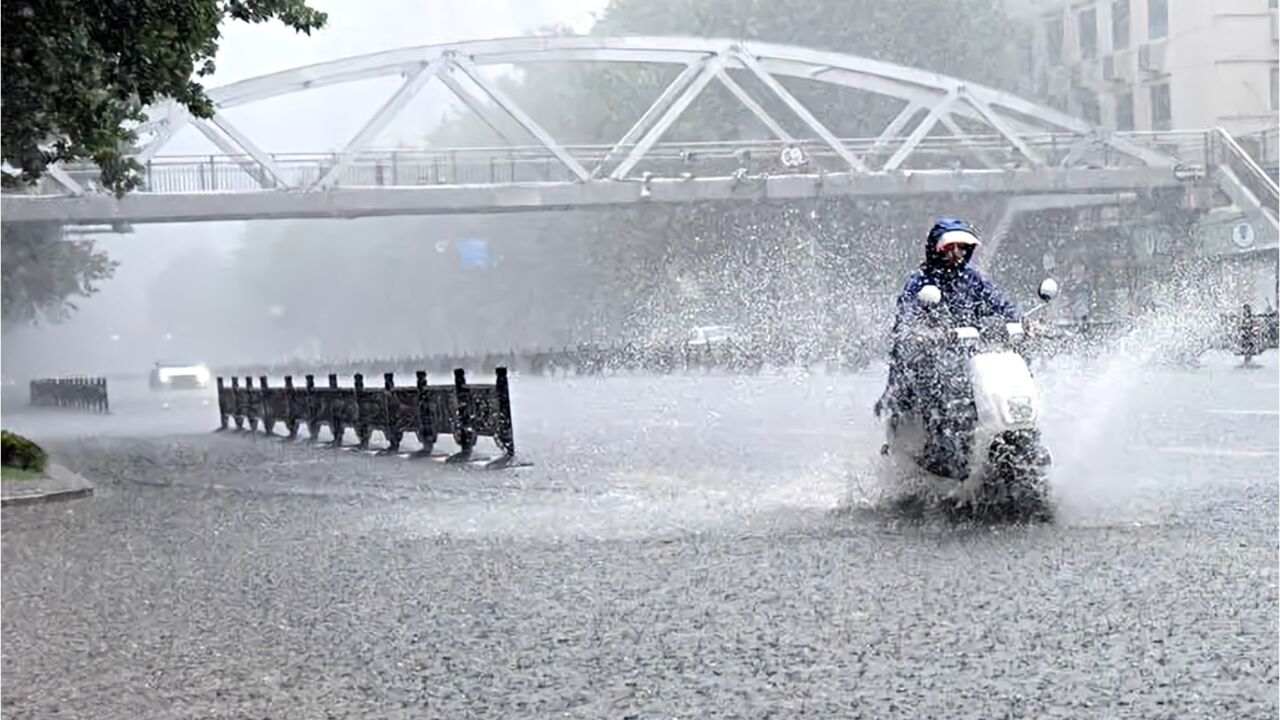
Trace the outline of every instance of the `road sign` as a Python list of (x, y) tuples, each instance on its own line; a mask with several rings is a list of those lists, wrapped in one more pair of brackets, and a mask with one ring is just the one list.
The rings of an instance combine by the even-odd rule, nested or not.
[(1251, 224), (1247, 222), (1240, 222), (1235, 225), (1232, 230), (1232, 240), (1235, 245), (1242, 249), (1248, 249), (1254, 246), (1255, 240), (1255, 235), (1254, 230)]
[(1157, 247), (1157, 240), (1155, 231), (1152, 228), (1144, 227), (1137, 230), (1134, 234), (1137, 247), (1141, 255), (1148, 257), (1154, 255)]
[(798, 146), (792, 145), (783, 149), (781, 153), (781, 161), (786, 168), (794, 169), (802, 167), (808, 163), (808, 159), (804, 149)]
[(486, 239), (461, 239), (456, 244), (460, 263), (465, 267), (481, 268), (490, 266), (492, 264), (489, 245)]

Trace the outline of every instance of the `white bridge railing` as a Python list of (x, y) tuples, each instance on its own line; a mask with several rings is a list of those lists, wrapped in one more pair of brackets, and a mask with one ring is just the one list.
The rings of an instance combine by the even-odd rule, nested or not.
[[(533, 145), (431, 149), (365, 150), (346, 160), (331, 186), (352, 188), (566, 182), (578, 180), (553, 153), (542, 147)], [(288, 189), (314, 189), (341, 158), (340, 153), (281, 153), (269, 155), (282, 178), (272, 178), (246, 155), (225, 154), (160, 156), (144, 164), (141, 193), (172, 194), (243, 192)], [(820, 139), (795, 141), (761, 140), (661, 143), (650, 149), (635, 174), (659, 177), (725, 177), (744, 172), (750, 175), (839, 170), (842, 158)], [(900, 170), (1028, 169), (1016, 148), (998, 134), (922, 138), (911, 158)], [(1190, 170), (1203, 169), (1211, 151), (1209, 134), (1200, 130), (1152, 133), (1116, 133), (1126, 139), (1179, 160)], [(1078, 136), (1046, 133), (1021, 138), (1051, 165), (1066, 165), (1078, 147)], [(867, 161), (870, 175), (892, 152), (896, 138), (846, 138), (843, 145)], [(582, 144), (563, 147), (585, 167), (598, 166), (619, 149), (614, 146)], [(89, 191), (100, 190), (97, 167), (85, 164), (64, 167), (65, 172)], [(1111, 152), (1100, 141), (1098, 153), (1088, 167), (1132, 167), (1132, 157)], [(36, 195), (65, 195), (67, 189), (51, 181), (32, 189)], [(787, 148), (801, 148), (799, 156), (793, 151), (783, 159)]]

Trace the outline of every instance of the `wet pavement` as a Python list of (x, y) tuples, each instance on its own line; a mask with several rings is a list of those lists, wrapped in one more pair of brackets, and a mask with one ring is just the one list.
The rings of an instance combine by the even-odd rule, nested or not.
[(44, 471), (36, 476), (17, 479), (5, 479), (0, 482), (0, 507), (65, 501), (92, 497), (93, 485), (84, 478), (54, 463), (46, 463)]
[(13, 717), (830, 717), (1273, 717), (1277, 714), (1278, 386), (1274, 352), (1259, 370), (1242, 370), (1218, 356), (1196, 371), (1117, 361), (1101, 367), (1042, 369), (1060, 521), (1047, 527), (971, 526), (905, 519), (888, 509), (889, 479), (878, 463), (879, 431), (869, 414), (883, 374), (579, 379), (513, 378), (516, 439), (527, 468), (486, 472), (213, 432), (217, 414), (210, 394), (149, 393), (144, 386), (112, 388), (113, 416), (6, 412), (6, 425), (45, 441), (60, 461), (94, 481), (97, 494), (79, 503), (3, 510), (3, 717)]

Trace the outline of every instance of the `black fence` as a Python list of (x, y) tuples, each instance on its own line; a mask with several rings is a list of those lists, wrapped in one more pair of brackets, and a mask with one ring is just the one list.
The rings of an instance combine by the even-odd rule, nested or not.
[(448, 458), (449, 462), (470, 461), (478, 437), (492, 437), (503, 454), (488, 464), (493, 467), (512, 463), (515, 449), (507, 368), (498, 366), (494, 384), (469, 384), (463, 369), (454, 369), (452, 385), (428, 385), (426, 370), (415, 371), (416, 383), (411, 387), (396, 387), (393, 373), (384, 373), (382, 388), (365, 388), (363, 375), (355, 372), (353, 387), (339, 387), (337, 372), (328, 374), (326, 386), (315, 386), (315, 375), (307, 374), (303, 387), (296, 387), (291, 376), (285, 376), (283, 387), (269, 387), (267, 375), (260, 376), (256, 387), (251, 377), (231, 377), (229, 386), (221, 375), (216, 379), (221, 429), (226, 429), (232, 421), (236, 429), (257, 430), (260, 423), (266, 433), (271, 434), (277, 421), (283, 424), (289, 438), (297, 437), (300, 426), (305, 425), (311, 441), (317, 442), (321, 428), (327, 427), (333, 436), (332, 445), (341, 446), (347, 428), (354, 429), (360, 449), (368, 449), (373, 431), (381, 432), (388, 444), (387, 453), (398, 452), (405, 433), (414, 433), (421, 447), (417, 454), (430, 455), (439, 434), (451, 435), (460, 450)]
[(1218, 343), (1219, 347), (1243, 357), (1246, 365), (1250, 364), (1253, 357), (1260, 355), (1268, 349), (1280, 349), (1280, 313), (1275, 309), (1260, 313), (1253, 311), (1251, 305), (1245, 304), (1240, 312), (1230, 314), (1223, 317), (1223, 332)]
[(1061, 355), (1088, 358), (1097, 357), (1112, 342), (1133, 329), (1132, 324), (1118, 321), (1091, 321), (1087, 318), (1070, 322), (1040, 323), (1032, 321), (1027, 328), (1030, 348), (1034, 357), (1051, 358)]
[(56, 407), (80, 409), (104, 413), (109, 412), (108, 390), (106, 378), (100, 377), (89, 378), (75, 377), (73, 378), (39, 379), (30, 381), (30, 405), (40, 407)]
[(706, 345), (634, 343), (584, 344), (569, 347), (503, 351), (473, 354), (446, 354), (392, 358), (370, 358), (346, 361), (288, 362), (227, 369), (222, 375), (249, 376), (318, 373), (320, 367), (342, 374), (352, 374), (362, 368), (377, 367), (407, 374), (417, 367), (432, 373), (444, 373), (455, 367), (473, 368), (485, 373), (492, 373), (503, 367), (534, 376), (571, 375), (590, 376), (616, 372), (641, 372), (653, 374), (668, 374), (680, 372), (754, 374), (769, 368), (780, 368), (824, 362), (833, 369), (858, 370), (879, 359), (887, 350), (882, 341), (870, 338), (859, 338), (846, 346), (833, 351), (819, 352), (787, 344), (766, 347), (729, 341)]
[[(416, 367), (440, 375), (458, 367), (472, 368), (488, 374), (502, 367), (533, 376), (577, 375), (594, 376), (626, 372), (651, 374), (698, 373), (755, 374), (771, 368), (824, 365), (829, 373), (860, 371), (888, 357), (888, 332), (866, 331), (861, 336), (853, 333), (838, 347), (819, 348), (784, 342), (769, 344), (730, 340), (700, 345), (684, 343), (585, 343), (569, 347), (512, 350), (482, 353), (315, 361), (286, 361), (223, 370), (221, 374), (244, 377), (320, 374), (320, 368), (346, 376), (373, 366), (409, 375)], [(1084, 318), (1068, 322), (1047, 324), (1036, 322), (1029, 329), (1037, 354), (1047, 357), (1058, 355), (1094, 356), (1134, 329), (1137, 318), (1106, 320)], [(1195, 356), (1212, 349), (1224, 350), (1248, 359), (1276, 346), (1276, 311), (1253, 313), (1247, 309), (1225, 315), (1214, 333), (1191, 339)]]
[[(1224, 351), (1242, 357), (1246, 365), (1267, 350), (1280, 348), (1280, 327), (1276, 309), (1256, 314), (1248, 304), (1242, 310), (1220, 315), (1216, 325), (1171, 343), (1177, 348), (1169, 351), (1178, 356), (1166, 359), (1179, 362), (1194, 362), (1207, 351), (1214, 350)], [(1038, 324), (1030, 334), (1035, 355), (1042, 357), (1051, 357), (1064, 354), (1087, 357), (1095, 356), (1104, 351), (1113, 342), (1134, 331), (1138, 320), (1133, 318), (1123, 321), (1093, 321), (1086, 318), (1068, 323)]]

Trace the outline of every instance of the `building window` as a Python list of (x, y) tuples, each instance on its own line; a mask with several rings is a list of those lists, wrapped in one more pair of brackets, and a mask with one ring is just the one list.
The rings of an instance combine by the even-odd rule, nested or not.
[(1096, 125), (1100, 123), (1100, 107), (1098, 98), (1096, 94), (1090, 91), (1082, 90), (1079, 95), (1081, 115), (1092, 124)]
[(1113, 0), (1111, 7), (1112, 29), (1112, 50), (1121, 50), (1129, 47), (1130, 35), (1130, 0)]
[(1024, 69), (1025, 74), (1021, 76), (1019, 86), (1025, 88), (1031, 88), (1033, 93), (1038, 95), (1043, 94), (1041, 86), (1044, 81), (1043, 71), (1034, 73), (1033, 69), (1037, 69), (1036, 56), (1034, 45), (1034, 37), (1029, 33), (1020, 37), (1016, 45), (1016, 56), (1019, 67)]
[(1163, 84), (1151, 86), (1150, 90), (1151, 110), (1151, 122), (1153, 130), (1171, 130), (1171, 103), (1170, 88), (1168, 82)]
[(1082, 112), (1086, 120), (1092, 124), (1097, 125), (1101, 122), (1099, 102), (1096, 97), (1084, 101), (1082, 104)]
[(1115, 97), (1115, 129), (1119, 131), (1130, 131), (1134, 130), (1134, 100), (1132, 92), (1119, 93)]
[(1148, 0), (1148, 36), (1150, 40), (1165, 38), (1168, 34), (1168, 0)]
[(1046, 37), (1048, 57), (1051, 66), (1062, 66), (1062, 56), (1064, 32), (1063, 20), (1058, 17), (1050, 20), (1046, 23)]
[(1090, 8), (1079, 13), (1077, 17), (1078, 21), (1080, 56), (1084, 59), (1091, 59), (1097, 57), (1097, 17), (1095, 8)]
[(1033, 67), (1035, 58), (1033, 43), (1031, 38), (1027, 37), (1020, 40), (1017, 46), (1018, 59), (1022, 68), (1029, 69)]
[(1270, 91), (1271, 107), (1273, 110), (1280, 109), (1280, 69), (1276, 68), (1272, 68), (1270, 72)]

